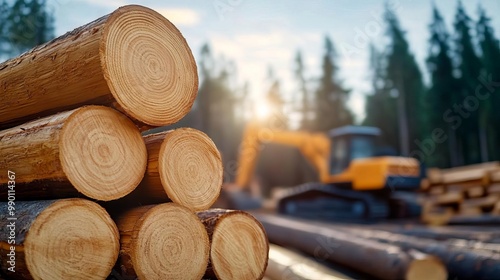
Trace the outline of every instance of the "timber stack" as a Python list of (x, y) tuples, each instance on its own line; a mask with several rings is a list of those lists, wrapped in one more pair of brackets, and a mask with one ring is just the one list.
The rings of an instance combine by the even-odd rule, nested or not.
[(19, 56), (0, 64), (0, 200), (0, 279), (105, 279), (110, 276), (123, 279), (262, 279), (267, 265), (269, 247), (266, 234), (261, 224), (248, 213), (221, 209), (209, 209), (218, 197), (222, 186), (223, 172), (221, 156), (212, 140), (202, 132), (189, 127), (155, 133), (144, 131), (150, 128), (175, 124), (190, 111), (199, 89), (196, 64), (190, 49), (179, 30), (160, 14), (146, 7), (130, 4)]
[(491, 162), (446, 169), (429, 169), (427, 173), (427, 178), (422, 181), (422, 190), (427, 194), (423, 203), (422, 220), (428, 224), (439, 225), (451, 223), (452, 224), (493, 223), (500, 223), (500, 162)]

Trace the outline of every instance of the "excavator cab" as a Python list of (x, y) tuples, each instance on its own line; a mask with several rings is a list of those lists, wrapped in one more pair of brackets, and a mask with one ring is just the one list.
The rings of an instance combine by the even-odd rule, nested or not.
[(375, 156), (377, 151), (377, 140), (381, 133), (380, 129), (374, 127), (358, 126), (344, 126), (330, 131), (329, 135), (331, 139), (330, 168), (330, 174), (334, 175), (342, 173), (350, 164), (353, 159), (364, 158), (369, 158)]

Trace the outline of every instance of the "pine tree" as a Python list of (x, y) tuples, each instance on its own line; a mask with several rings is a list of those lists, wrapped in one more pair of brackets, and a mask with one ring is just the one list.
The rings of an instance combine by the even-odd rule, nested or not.
[(346, 103), (349, 96), (349, 91), (343, 87), (337, 76), (338, 69), (335, 63), (336, 55), (332, 42), (329, 37), (325, 37), (325, 53), (323, 57), (322, 70), (322, 76), (319, 82), (319, 86), (314, 97), (315, 99), (315, 108), (314, 129), (318, 131), (324, 131), (341, 126), (353, 123), (353, 117), (351, 111), (346, 107)]
[[(443, 145), (442, 147), (438, 146), (433, 154), (431, 154), (428, 162), (429, 166), (436, 166), (444, 168), (457, 164), (457, 160), (456, 135), (455, 130), (451, 123), (445, 121), (443, 116), (447, 110), (451, 109), (451, 104), (458, 102), (455, 92), (457, 91), (456, 80), (453, 75), (453, 66), (450, 54), (449, 37), (443, 18), (435, 6), (433, 9), (433, 19), (430, 26), (429, 54), (427, 60), (427, 65), (429, 72), (431, 81), (431, 85), (427, 92), (427, 95), (424, 104), (424, 109), (426, 113), (424, 136), (428, 138), (432, 138), (432, 131), (437, 128), (444, 130), (448, 137), (447, 143), (436, 143), (436, 145)], [(448, 146), (448, 150), (444, 145)]]
[(271, 65), (268, 69), (267, 79), (269, 86), (269, 88), (265, 97), (266, 101), (270, 108), (270, 114), (264, 122), (267, 122), (266, 126), (272, 129), (288, 129), (288, 120), (285, 114), (285, 101), (281, 95), (280, 82), (276, 76), (274, 71)]
[(480, 112), (484, 112), (483, 103), (478, 109), (473, 102), (467, 102), (468, 100), (473, 101), (469, 96), (473, 96), (476, 88), (479, 82), (478, 79), (482, 67), (481, 62), (474, 48), (473, 40), (470, 31), (470, 26), (471, 20), (467, 14), (461, 2), (459, 1), (454, 23), (455, 31), (455, 41), (457, 62), (458, 78), (460, 101), (457, 105), (463, 107), (462, 122), (457, 131), (461, 138), (459, 144), (464, 155), (464, 164), (471, 164), (481, 162), (481, 147), (486, 148), (484, 123), (480, 122)]
[(391, 91), (389, 86), (386, 82), (386, 72), (385, 59), (384, 55), (377, 50), (373, 45), (370, 45), (370, 62), (372, 90), (371, 94), (366, 96), (365, 108), (366, 114), (363, 125), (378, 127), (382, 131), (381, 140), (381, 144), (392, 148), (400, 151), (398, 120), (397, 109), (397, 99), (391, 95)]
[(305, 67), (303, 61), (301, 52), (297, 51), (294, 62), (295, 62), (294, 76), (298, 84), (298, 89), (300, 104), (299, 110), (301, 117), (299, 128), (305, 130), (310, 129), (311, 123), (311, 108), (309, 92), (307, 87), (307, 83), (304, 72), (305, 72)]
[(7, 30), (8, 30), (7, 26), (7, 16), (10, 8), (9, 7), (6, 1), (7, 0), (2, 0), (0, 3), (0, 62), (5, 55), (6, 57), (9, 53), (9, 48)]
[[(212, 139), (222, 153), (224, 166), (229, 166), (229, 162), (235, 162), (237, 158), (238, 147), (241, 142), (241, 137), (243, 126), (241, 119), (237, 117), (237, 112), (241, 112), (242, 100), (244, 97), (246, 89), (241, 92), (234, 88), (231, 80), (236, 70), (233, 62), (226, 60), (222, 57), (216, 60), (213, 55), (209, 44), (203, 44), (201, 51), (201, 57), (199, 61), (199, 65), (201, 82), (196, 102), (195, 113), (200, 121), (199, 129), (208, 134)], [(236, 171), (230, 168), (226, 170), (225, 177), (227, 181), (232, 181)]]
[(54, 30), (53, 25), (54, 21), (53, 16), (48, 10), (45, 0), (16, 0), (10, 9), (6, 17), (6, 35), (10, 45), (10, 55), (17, 55), (37, 45), (43, 44), (54, 37)]
[(422, 119), (421, 121), (422, 112), (421, 108), (423, 95), (425, 90), (422, 79), (422, 76), (414, 57), (409, 48), (408, 43), (405, 37), (405, 33), (401, 28), (397, 17), (389, 7), (387, 7), (385, 17), (388, 28), (387, 32), (390, 42), (387, 52), (386, 84), (390, 87), (397, 99), (397, 108), (399, 124), (400, 146), (402, 155), (408, 156), (410, 153), (419, 149), (416, 143), (421, 134)]
[(482, 116), (481, 121), (486, 128), (488, 136), (488, 145), (489, 149), (488, 153), (490, 156), (487, 160), (500, 160), (500, 149), (496, 148), (500, 139), (500, 111), (494, 109), (494, 104), (500, 104), (500, 89), (499, 85), (500, 79), (500, 47), (499, 42), (495, 37), (493, 29), (490, 25), (490, 19), (488, 18), (484, 9), (479, 6), (479, 19), (477, 23), (477, 35), (482, 55), (481, 59), (484, 69), (483, 74), (481, 78), (486, 84), (482, 90), (483, 94), (489, 94), (488, 99), (483, 102), (483, 106), (484, 110)]

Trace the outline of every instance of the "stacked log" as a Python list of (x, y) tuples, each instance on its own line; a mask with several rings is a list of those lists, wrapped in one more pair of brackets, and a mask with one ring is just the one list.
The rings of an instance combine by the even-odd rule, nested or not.
[[(107, 201), (121, 198), (133, 191), (142, 180), (146, 167), (147, 153), (140, 132), (130, 119), (113, 109), (102, 106), (86, 106), (80, 108), (32, 121), (0, 132), (0, 141), (2, 149), (0, 149), (0, 182), (3, 186), (8, 180), (8, 170), (13, 170), (16, 174), (16, 199), (23, 200), (69, 197), (81, 195), (98, 200)], [(0, 195), (4, 200), (7, 196), (8, 188), (2, 187), (0, 191)]]
[(112, 13), (67, 33), (20, 56), (0, 64), (0, 129), (12, 127), (30, 120), (88, 104), (113, 106), (139, 122), (154, 126), (168, 125), (176, 122), (189, 112), (197, 93), (198, 85), (197, 68), (191, 51), (185, 40), (177, 28), (160, 14), (150, 9), (136, 5), (129, 5), (118, 9)]
[(451, 223), (500, 223), (500, 162), (485, 163), (460, 167), (445, 169), (429, 169), (427, 177), (422, 183), (422, 190), (427, 194), (423, 204), (422, 220), (428, 224), (439, 225)]
[(263, 278), (267, 266), (269, 246), (266, 234), (262, 225), (251, 215), (243, 211), (219, 209), (211, 209), (206, 211), (198, 212), (198, 216), (205, 226), (210, 238), (211, 249), (210, 252), (210, 261), (204, 278), (224, 280), (236, 279), (249, 280)]
[(104, 279), (109, 275), (118, 256), (119, 248), (119, 235), (116, 225), (106, 211), (96, 203), (83, 199), (76, 198), (68, 199), (21, 202), (16, 202), (14, 206), (4, 203), (0, 204), (0, 254), (2, 274), (8, 279)]
[(118, 269), (122, 276), (127, 279), (176, 279), (201, 279), (207, 269), (209, 253), (209, 239), (204, 227), (195, 214), (186, 207), (172, 203), (144, 206), (126, 211), (116, 219), (121, 238), (120, 260), (118, 265)]
[(308, 223), (297, 219), (283, 217), (271, 214), (255, 213), (255, 217), (264, 225), (270, 241), (279, 245), (292, 247), (308, 254), (321, 261), (329, 261), (349, 267), (380, 279), (447, 279), (447, 271), (440, 259), (436, 257), (414, 249), (408, 249), (389, 243), (385, 244), (376, 240), (358, 236), (354, 233), (341, 231), (333, 227)]
[(109, 276), (121, 279), (196, 279), (215, 276), (219, 279), (262, 279), (267, 264), (268, 242), (263, 227), (248, 213), (225, 210), (208, 210), (219, 196), (222, 184), (223, 170), (221, 156), (212, 140), (202, 132), (191, 128), (183, 128), (156, 133), (141, 132), (152, 127), (169, 125), (178, 121), (189, 112), (197, 93), (198, 83), (196, 64), (185, 40), (175, 26), (156, 12), (142, 6), (130, 5), (65, 34), (18, 57), (0, 64), (0, 163), (0, 226), (0, 278), (13, 279), (105, 279)]

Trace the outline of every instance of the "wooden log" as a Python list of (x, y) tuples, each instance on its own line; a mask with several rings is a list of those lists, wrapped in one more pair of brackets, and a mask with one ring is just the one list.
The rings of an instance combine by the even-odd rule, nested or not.
[(112, 106), (121, 110), (131, 117), (147, 125), (160, 126), (175, 123), (188, 113), (196, 97), (198, 86), (197, 68), (191, 52), (184, 38), (174, 25), (158, 13), (150, 9), (137, 5), (123, 6), (112, 13), (65, 34), (18, 57), (0, 64), (0, 130), (37, 118), (89, 104)]
[(500, 196), (498, 195), (490, 195), (488, 196), (479, 198), (475, 198), (464, 200), (461, 205), (465, 208), (480, 207), (491, 207), (500, 200)]
[(95, 203), (84, 199), (73, 198), (69, 199), (23, 202), (19, 201), (0, 203), (0, 254), (1, 270), (7, 279), (105, 279), (110, 273), (117, 259), (119, 251), (119, 237), (117, 227), (106, 211)]
[(447, 192), (445, 193), (440, 195), (436, 195), (429, 197), (429, 201), (438, 205), (444, 205), (460, 203), (463, 201), (463, 194), (460, 192)]
[(493, 215), (500, 215), (500, 201), (496, 203), (495, 204), (495, 205), (491, 213)]
[(481, 208), (481, 207), (474, 206), (476, 207), (461, 205), (459, 210), (458, 213), (459, 215), (468, 216), (477, 216), (482, 214), (483, 212)]
[(495, 183), (499, 183), (500, 181), (500, 168), (496, 168), (498, 169), (491, 170), (489, 173), (490, 181)]
[(206, 278), (213, 278), (221, 280), (232, 279), (251, 280), (263, 278), (268, 262), (268, 257), (269, 245), (265, 231), (261, 224), (252, 216), (246, 212), (234, 210), (214, 209), (197, 212), (198, 217), (204, 224), (209, 236), (211, 244), (210, 259), (205, 275)]
[(489, 162), (485, 163), (477, 164), (441, 170), (443, 184), (463, 184), (467, 185), (470, 184), (473, 186), (477, 184), (486, 185), (490, 182), (490, 172), (499, 169), (500, 165), (499, 162)]
[(383, 279), (446, 279), (446, 272), (436, 258), (431, 256), (416, 255), (406, 252), (399, 247), (363, 238), (337, 230), (316, 225), (294, 219), (260, 213), (255, 215), (258, 220), (262, 222), (268, 234), (270, 241), (280, 245), (293, 247), (309, 254), (319, 260), (327, 260), (345, 265), (373, 276)]
[(120, 235), (121, 248), (117, 268), (123, 278), (128, 279), (175, 279), (201, 279), (208, 265), (209, 251), (209, 239), (204, 227), (195, 214), (185, 207), (174, 203), (157, 204), (131, 209), (119, 215), (116, 219)]
[[(457, 278), (460, 279), (500, 279), (500, 254), (490, 250), (479, 250), (471, 248), (461, 248), (448, 243), (440, 242), (439, 243), (434, 240), (402, 235), (383, 231), (371, 230), (362, 230), (358, 228), (353, 230), (347, 230), (350, 234), (385, 243), (389, 245), (397, 245), (408, 250), (415, 249), (425, 253), (439, 257), (445, 264), (451, 279)], [(419, 278), (423, 280), (428, 278)]]
[[(286, 279), (309, 280), (321, 279), (325, 280), (353, 279), (347, 275), (332, 269), (322, 264), (285, 248), (270, 243), (269, 254), (269, 262), (264, 276), (274, 279)], [(361, 277), (356, 278), (361, 280)]]
[(468, 197), (473, 198), (481, 197), (485, 195), (485, 188), (482, 186), (476, 186), (474, 187), (468, 188), (466, 191)]
[(148, 202), (165, 202), (170, 200), (187, 207), (194, 211), (206, 210), (216, 201), (220, 193), (223, 179), (223, 167), (220, 153), (211, 139), (204, 133), (198, 130), (190, 128), (177, 129), (143, 136), (148, 152), (148, 166), (143, 180), (136, 192), (131, 197), (141, 197), (136, 200)]
[(447, 224), (455, 212), (452, 208), (436, 205), (432, 202), (425, 202), (422, 208), (421, 220), (428, 225), (437, 226), (443, 225)]
[(16, 177), (15, 186), (17, 200), (28, 200), (48, 198), (60, 198), (77, 196), (82, 194), (93, 199), (106, 201), (120, 198), (133, 191), (143, 178), (147, 162), (147, 151), (140, 133), (136, 126), (127, 117), (113, 109), (102, 106), (87, 106), (40, 119), (9, 129), (0, 132), (0, 170), (6, 170), (0, 173), (0, 199), (7, 199), (8, 170), (14, 172)]
[(441, 184), (442, 182), (442, 178), (441, 169), (435, 168), (428, 168), (427, 171), (427, 180), (429, 181), (430, 185)]
[(487, 192), (490, 194), (500, 194), (500, 184), (496, 183), (491, 185), (487, 188)]

